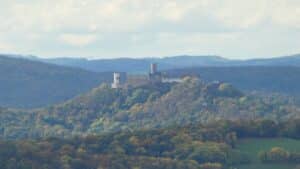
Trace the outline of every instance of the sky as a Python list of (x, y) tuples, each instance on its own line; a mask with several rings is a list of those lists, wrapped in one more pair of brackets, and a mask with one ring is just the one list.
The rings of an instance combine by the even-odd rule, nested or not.
[(234, 59), (265, 58), (300, 53), (300, 0), (0, 0), (0, 53), (31, 55), (42, 57), (86, 57), (91, 58), (148, 57), (182, 55), (217, 55)]

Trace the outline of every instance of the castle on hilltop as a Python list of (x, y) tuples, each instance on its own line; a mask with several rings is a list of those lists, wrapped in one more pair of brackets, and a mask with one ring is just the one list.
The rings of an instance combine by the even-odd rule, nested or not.
[(148, 76), (144, 75), (131, 75), (127, 76), (126, 73), (121, 74), (123, 73), (117, 72), (113, 73), (113, 82), (111, 85), (111, 87), (115, 89), (120, 88), (136, 87), (139, 86), (149, 84), (171, 83), (181, 83), (183, 80), (180, 78), (167, 78), (162, 72), (158, 71), (158, 65), (155, 63), (151, 63), (150, 66), (150, 70)]

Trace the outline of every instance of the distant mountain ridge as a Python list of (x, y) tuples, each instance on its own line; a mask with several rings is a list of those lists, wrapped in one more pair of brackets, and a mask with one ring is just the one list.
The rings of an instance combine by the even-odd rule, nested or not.
[(66, 58), (44, 59), (37, 59), (43, 62), (61, 65), (65, 66), (76, 67), (91, 71), (97, 72), (116, 71), (126, 72), (136, 74), (143, 73), (147, 73), (149, 69), (149, 65), (154, 62), (158, 64), (160, 70), (165, 70), (179, 68), (198, 66), (206, 66), (210, 65), (210, 66), (227, 64), (230, 60), (217, 56), (202, 56), (198, 57), (196, 56), (180, 55), (182, 56), (177, 56), (158, 58), (136, 58), (138, 59), (130, 58), (104, 59), (100, 59), (90, 60), (82, 58)]
[(142, 58), (138, 59), (128, 58), (106, 59), (96, 59), (92, 60), (81, 58), (64, 58), (44, 59), (33, 57), (36, 59), (43, 62), (66, 66), (81, 68), (87, 70), (96, 72), (119, 71), (133, 73), (144, 73), (148, 72), (149, 66), (150, 63), (154, 62), (159, 64), (159, 69), (164, 70), (182, 68), (202, 66), (216, 66), (220, 67), (225, 66), (300, 66), (300, 53), (295, 55), (285, 56), (273, 58), (263, 59), (238, 60), (228, 59), (224, 58), (220, 56), (209, 55), (201, 56), (195, 56), (183, 55), (166, 57), (158, 58)]
[(280, 57), (265, 59), (253, 59), (240, 62), (236, 63), (241, 66), (245, 65), (250, 66), (300, 66), (300, 54), (296, 54), (294, 55), (284, 56)]
[(199, 67), (184, 68), (169, 70), (165, 72), (171, 77), (180, 77), (184, 76), (189, 75), (197, 76), (206, 81), (216, 81), (227, 82), (232, 84), (238, 88), (245, 91), (255, 91), (267, 93), (279, 93), (287, 95), (300, 96), (300, 67), (292, 66), (240, 66), (206, 67)]

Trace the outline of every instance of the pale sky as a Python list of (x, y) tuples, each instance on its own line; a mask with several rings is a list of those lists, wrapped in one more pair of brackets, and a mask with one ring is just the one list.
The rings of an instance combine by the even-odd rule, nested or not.
[(43, 57), (86, 57), (101, 58), (166, 56), (186, 54), (191, 55), (218, 55), (229, 58), (243, 59), (247, 58), (270, 57), (300, 53), (300, 0), (0, 0), (0, 53), (22, 54), (27, 55), (31, 54)]

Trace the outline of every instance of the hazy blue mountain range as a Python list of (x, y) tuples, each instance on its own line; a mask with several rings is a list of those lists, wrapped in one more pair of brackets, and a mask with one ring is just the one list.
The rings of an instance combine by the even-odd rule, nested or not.
[(92, 88), (97, 86), (104, 81), (110, 81), (112, 73), (96, 73), (76, 68), (71, 68), (49, 64), (36, 61), (32, 61), (20, 58), (7, 57), (2, 55), (0, 59), (0, 106), (4, 107), (18, 107), (27, 108), (38, 107), (61, 102), (65, 100), (73, 97)]
[(175, 57), (157, 58), (148, 58), (138, 59), (128, 58), (108, 59), (90, 60), (86, 59), (66, 58), (44, 59), (37, 59), (39, 60), (48, 63), (56, 64), (66, 66), (76, 67), (96, 72), (117, 71), (133, 73), (147, 73), (149, 69), (149, 65), (154, 62), (159, 64), (159, 69), (164, 70), (178, 68), (196, 66), (203, 65), (216, 65), (214, 64), (220, 65), (225, 64), (228, 62), (227, 60), (217, 56), (203, 56), (199, 57), (189, 56), (173, 56)]
[(149, 66), (150, 63), (154, 62), (159, 64), (159, 68), (162, 70), (181, 68), (203, 66), (300, 66), (300, 54), (296, 54), (298, 55), (284, 56), (275, 58), (265, 59), (239, 60), (232, 60), (220, 57), (221, 56), (190, 56), (186, 55), (169, 57), (155, 58), (150, 58), (134, 59), (130, 58), (108, 59), (99, 59), (91, 60), (80, 58), (63, 58), (47, 59), (33, 58), (44, 62), (56, 64), (66, 66), (77, 67), (91, 71), (99, 72), (114, 71), (119, 71), (133, 73), (143, 73), (148, 72)]
[(180, 77), (188, 75), (192, 75), (197, 76), (206, 81), (216, 81), (227, 82), (232, 84), (240, 89), (248, 91), (270, 92), (274, 92), (278, 93), (291, 95), (296, 96), (300, 96), (300, 67), (286, 66), (232, 66), (228, 67), (199, 67), (176, 69), (166, 71), (170, 77)]
[[(51, 59), (45, 60), (35, 57), (30, 57), (18, 55), (8, 55), (0, 55), (0, 107), (33, 108), (59, 103), (90, 90), (104, 82), (110, 83), (112, 79), (112, 74), (108, 72), (100, 73), (96, 73), (96, 71), (124, 71), (133, 73), (146, 73), (149, 68), (149, 64), (154, 61), (159, 63), (159, 69), (163, 69), (168, 74), (172, 76), (195, 75), (206, 81), (212, 81), (216, 80), (230, 83), (239, 88), (247, 91), (272, 92), (276, 92), (285, 94), (300, 95), (300, 68), (299, 55), (296, 55), (283, 58), (266, 59), (242, 61), (230, 60), (215, 56), (198, 57), (192, 56), (182, 56), (152, 59), (121, 59), (99, 60), (75, 59)], [(57, 65), (46, 63), (46, 61), (51, 63), (62, 64)], [(86, 68), (93, 71), (82, 70)], [(61, 65), (67, 65), (71, 67), (61, 66)]]

